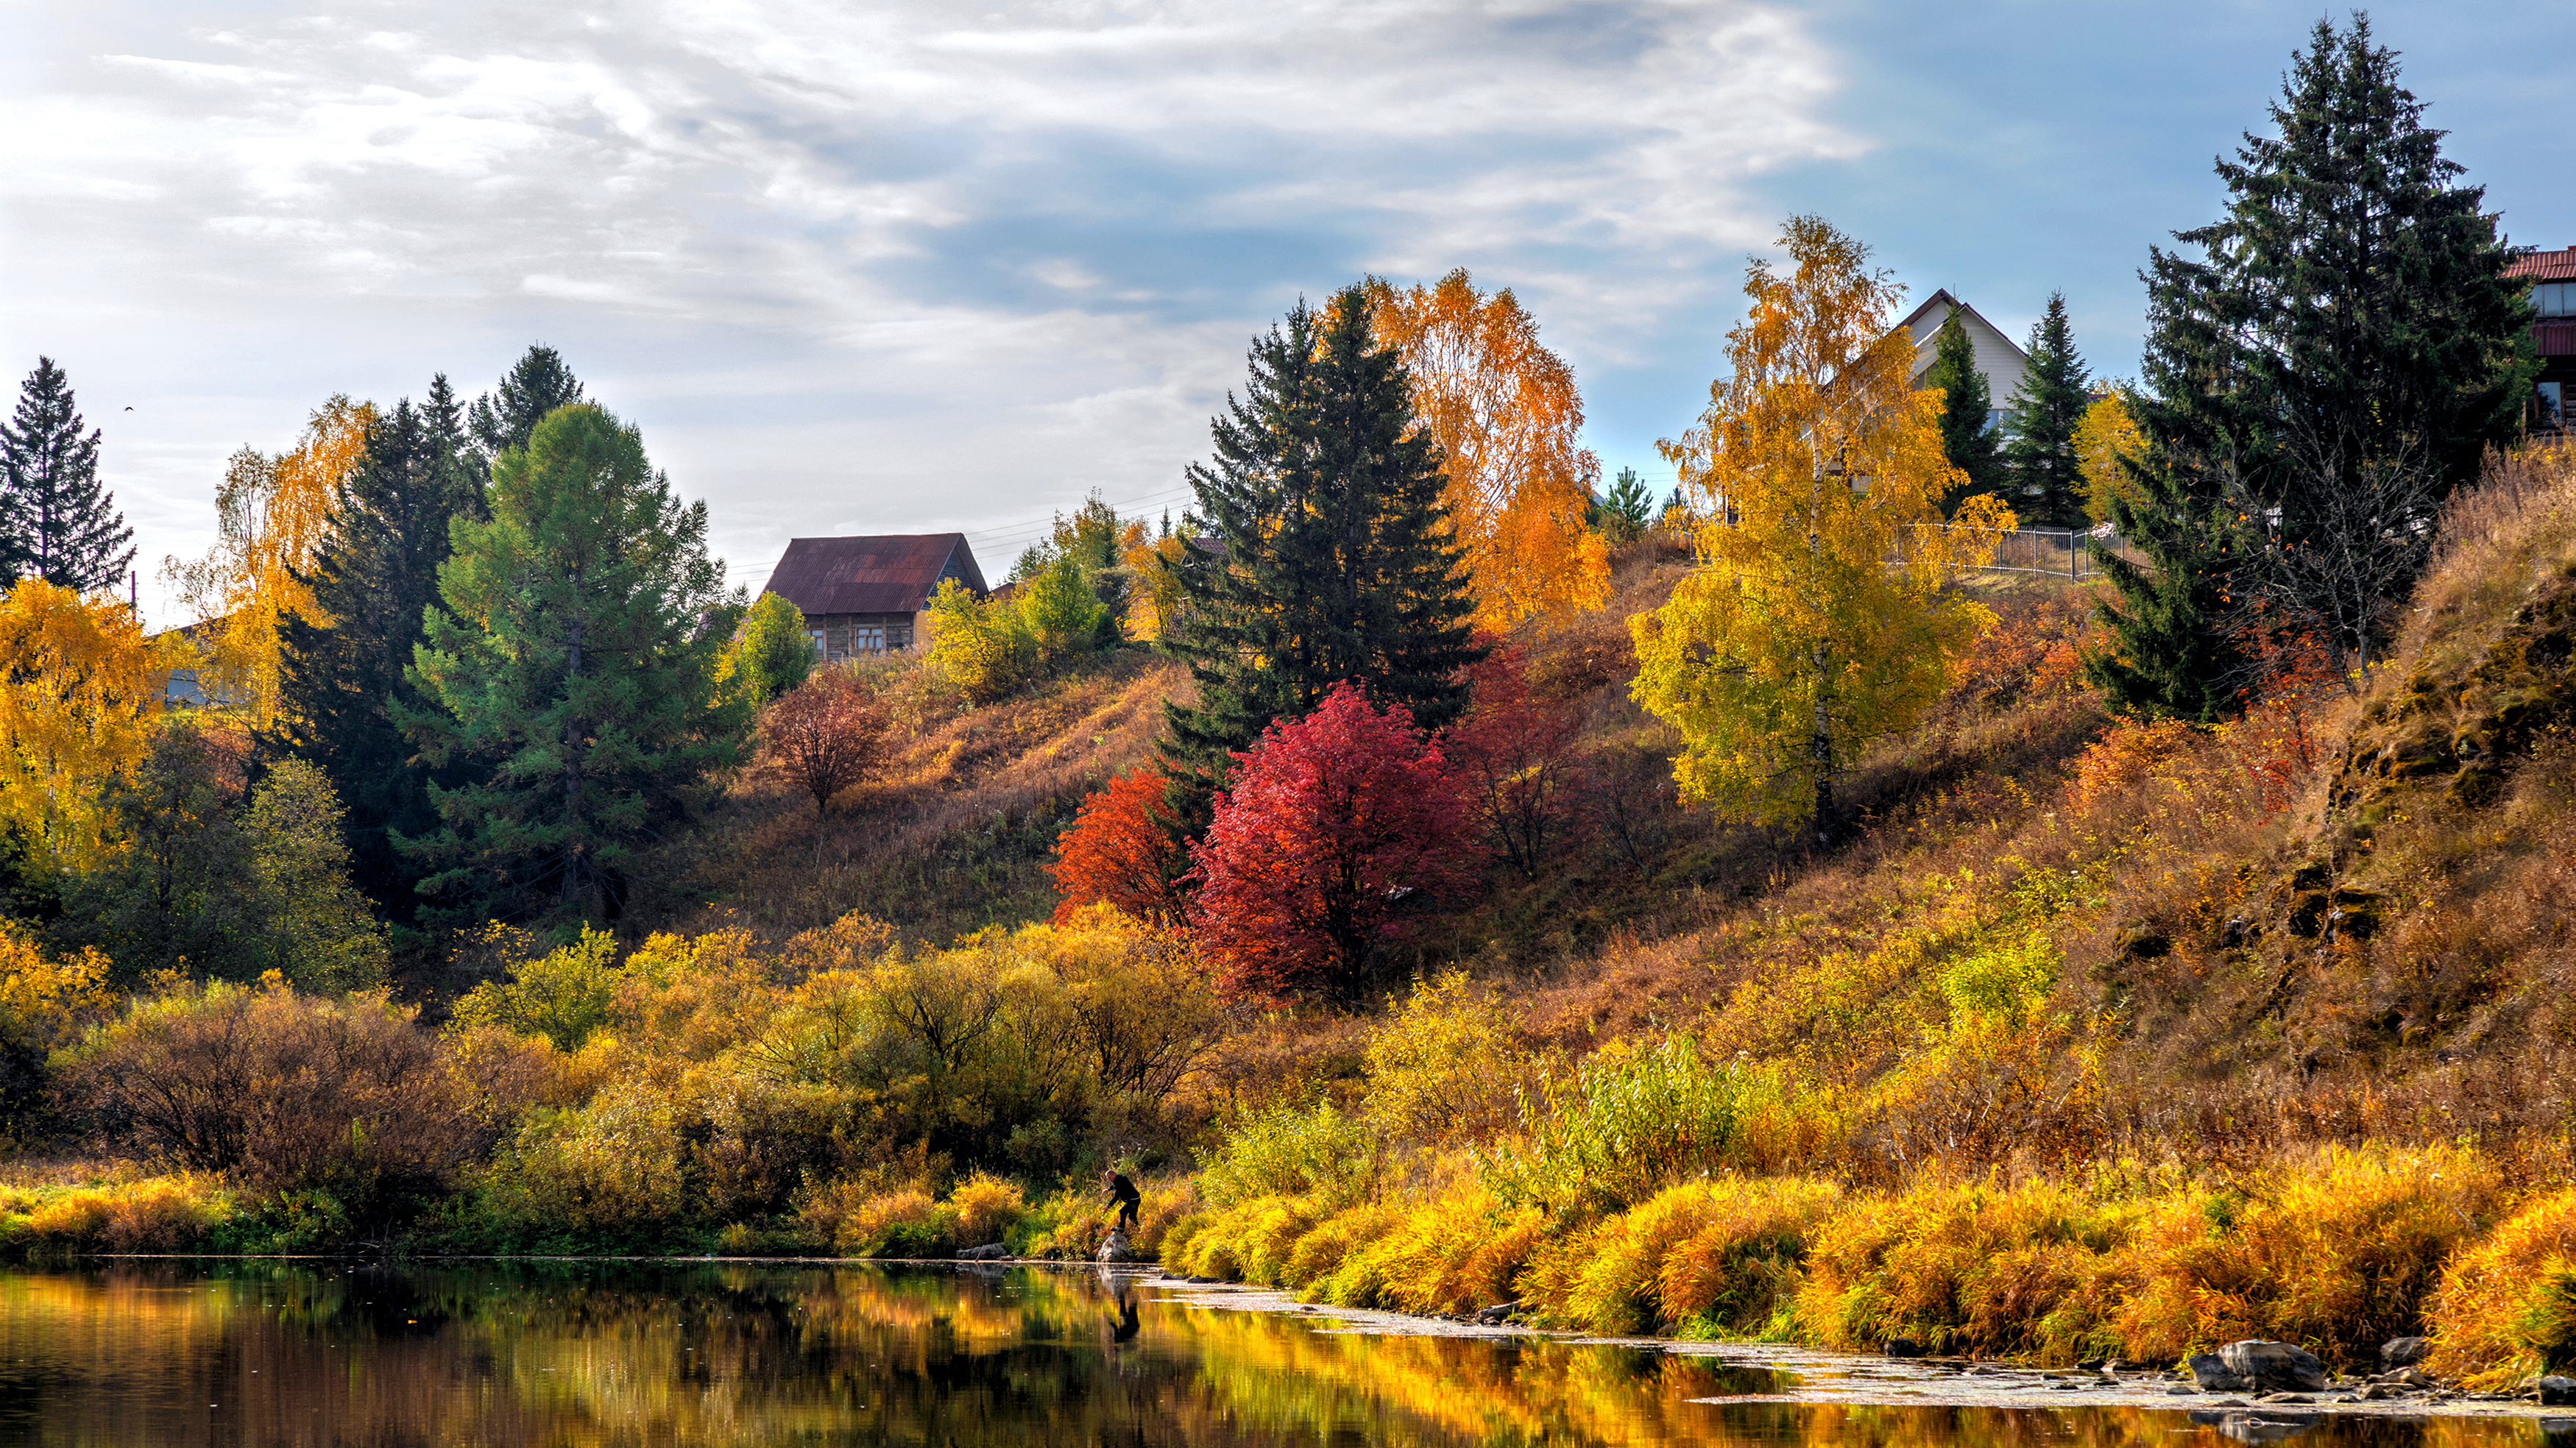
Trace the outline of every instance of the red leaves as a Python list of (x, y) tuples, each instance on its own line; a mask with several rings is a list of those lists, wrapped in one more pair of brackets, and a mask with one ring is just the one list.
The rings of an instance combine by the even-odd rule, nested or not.
[(1518, 645), (1501, 643), (1467, 672), (1473, 686), (1473, 710), (1446, 736), (1445, 751), (1474, 815), (1496, 855), (1533, 880), (1539, 873), (1551, 842), (1563, 843), (1571, 805), (1581, 786), (1573, 749), (1581, 721), (1576, 706), (1541, 696), (1531, 686), (1526, 655)]
[(823, 668), (770, 705), (760, 723), (761, 752), (768, 767), (815, 799), (819, 815), (834, 795), (862, 781), (881, 759), (889, 720), (866, 683), (845, 668)]
[(1398, 933), (1397, 915), (1409, 895), (1446, 893), (1470, 878), (1460, 849), (1468, 812), (1440, 749), (1421, 737), (1403, 706), (1377, 711), (1347, 682), (1304, 719), (1274, 724), (1238, 762), (1205, 840), (1192, 847), (1195, 921), (1200, 942), (1228, 962), (1224, 982), (1229, 991), (1276, 996), (1315, 993), (1350, 1002), (1366, 992), (1368, 958), (1376, 945)]
[(1184, 902), (1177, 881), (1187, 861), (1164, 801), (1166, 780), (1148, 768), (1115, 779), (1086, 798), (1072, 826), (1059, 835), (1058, 858), (1048, 867), (1064, 897), (1052, 918), (1062, 925), (1085, 905), (1105, 901), (1131, 917), (1161, 925), (1180, 923)]

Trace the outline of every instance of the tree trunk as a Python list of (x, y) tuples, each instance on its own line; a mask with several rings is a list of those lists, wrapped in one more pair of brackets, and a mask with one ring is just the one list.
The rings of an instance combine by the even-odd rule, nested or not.
[(1830, 656), (1820, 644), (1812, 652), (1812, 665), (1817, 676), (1810, 750), (1815, 792), (1814, 823), (1815, 840), (1819, 850), (1830, 849), (1835, 842), (1837, 831), (1833, 785), (1834, 755), (1830, 724)]

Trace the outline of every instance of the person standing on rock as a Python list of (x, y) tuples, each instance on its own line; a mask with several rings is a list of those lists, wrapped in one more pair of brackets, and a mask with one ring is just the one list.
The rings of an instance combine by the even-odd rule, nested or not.
[(1112, 1200), (1120, 1204), (1120, 1213), (1113, 1230), (1123, 1232), (1131, 1231), (1138, 1222), (1142, 1196), (1132, 1181), (1125, 1175), (1113, 1169), (1104, 1170), (1102, 1183)]

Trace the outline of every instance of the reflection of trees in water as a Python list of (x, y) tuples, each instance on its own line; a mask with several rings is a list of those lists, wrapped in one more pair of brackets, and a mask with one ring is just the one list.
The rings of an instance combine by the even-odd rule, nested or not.
[[(1103, 1441), (1155, 1445), (1724, 1443), (1897, 1448), (2169, 1448), (2179, 1413), (1695, 1404), (1690, 1399), (1764, 1390), (1768, 1376), (1650, 1351), (1546, 1343), (1329, 1334), (1317, 1320), (1179, 1306), (1116, 1276), (1025, 1270), (990, 1275), (853, 1266), (474, 1264), (406, 1272), (311, 1264), (227, 1263), (213, 1268), (125, 1265), (88, 1273), (0, 1278), (0, 1437), (66, 1442), (635, 1443), (906, 1442), (1012, 1445)], [(2345, 1419), (2299, 1440), (2329, 1448), (2484, 1448), (2495, 1429), (2457, 1420), (2362, 1427)]]

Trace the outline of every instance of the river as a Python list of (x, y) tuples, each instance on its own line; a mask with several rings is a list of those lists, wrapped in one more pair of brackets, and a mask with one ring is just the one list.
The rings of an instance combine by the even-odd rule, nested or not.
[[(482, 1262), (405, 1266), (254, 1260), (121, 1260), (0, 1274), (0, 1443), (81, 1445), (841, 1445), (1326, 1445), (1826, 1443), (1892, 1448), (2175, 1448), (2296, 1438), (2306, 1448), (2576, 1448), (2567, 1419), (2192, 1413), (2159, 1401), (2035, 1402), (1915, 1376), (1918, 1369), (1770, 1350), (1689, 1351), (1532, 1337), (1418, 1334), (1377, 1315), (1299, 1309), (1273, 1298), (1087, 1269), (726, 1262)], [(2086, 1385), (2028, 1376), (2006, 1386), (2044, 1400)]]

